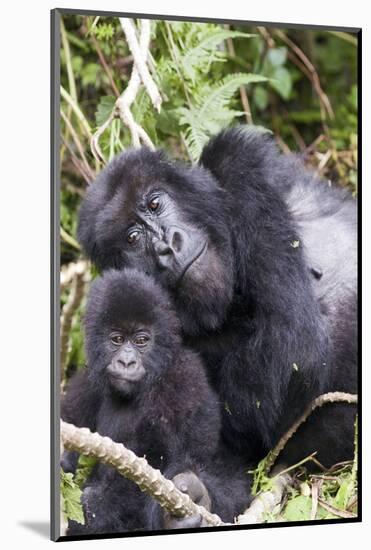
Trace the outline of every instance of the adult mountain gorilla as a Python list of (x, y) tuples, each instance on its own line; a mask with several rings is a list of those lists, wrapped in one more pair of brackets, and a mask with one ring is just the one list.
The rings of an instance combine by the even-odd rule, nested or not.
[[(296, 157), (280, 155), (270, 137), (254, 130), (235, 129), (222, 132), (206, 146), (201, 158), (201, 166), (191, 167), (169, 161), (164, 153), (145, 149), (128, 151), (115, 158), (89, 189), (81, 209), (78, 236), (87, 255), (101, 268), (132, 266), (153, 276), (171, 291), (187, 343), (202, 354), (210, 376), (224, 404), (223, 435), (233, 448), (248, 458), (256, 460), (265, 455), (315, 396), (331, 390), (356, 392), (356, 202), (344, 191), (329, 187), (305, 169)], [(286, 451), (285, 461), (293, 462), (316, 450), (320, 461), (329, 464), (352, 456), (354, 408), (347, 405), (328, 405), (310, 417)]]

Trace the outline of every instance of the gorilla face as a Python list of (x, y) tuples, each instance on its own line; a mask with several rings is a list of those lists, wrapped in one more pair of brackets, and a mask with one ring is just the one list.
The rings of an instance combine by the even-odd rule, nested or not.
[(148, 276), (135, 270), (125, 269), (121, 271), (109, 270), (101, 277), (95, 280), (91, 288), (85, 317), (86, 347), (90, 379), (98, 386), (107, 388), (121, 398), (130, 398), (151, 385), (159, 376), (164, 376), (168, 367), (176, 358), (180, 344), (180, 325), (172, 307), (167, 293)]
[(157, 271), (166, 285), (172, 288), (182, 286), (183, 282), (188, 279), (192, 280), (198, 273), (207, 271), (208, 261), (208, 236), (203, 230), (186, 221), (175, 200), (159, 185), (149, 189), (147, 193), (141, 198), (136, 197), (135, 204), (136, 213), (132, 223), (128, 222), (125, 234), (125, 243), (123, 243), (122, 254), (125, 259), (125, 263), (133, 265), (148, 264), (148, 260), (152, 259), (151, 271)]
[(145, 364), (153, 343), (150, 330), (134, 326), (134, 330), (124, 326), (114, 330), (109, 335), (109, 341), (105, 345), (111, 349), (108, 355), (109, 362), (106, 367), (106, 374), (110, 387), (119, 394), (125, 396), (131, 396), (138, 388), (140, 382), (146, 374)]
[(103, 269), (110, 267), (132, 267), (155, 277), (161, 284), (172, 292), (176, 302), (180, 302), (180, 315), (188, 333), (198, 333), (201, 328), (214, 329), (222, 322), (233, 291), (233, 266), (230, 237), (227, 221), (227, 197), (208, 172), (200, 168), (188, 168), (168, 161), (162, 153), (142, 149), (125, 153), (118, 157), (103, 171), (89, 190), (80, 212), (79, 239), (88, 255)]

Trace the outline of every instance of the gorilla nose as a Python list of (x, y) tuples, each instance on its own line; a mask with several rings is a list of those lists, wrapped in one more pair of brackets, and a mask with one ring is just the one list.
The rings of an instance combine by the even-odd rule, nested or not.
[(117, 362), (120, 367), (127, 368), (132, 367), (136, 365), (136, 362), (135, 357), (131, 356), (133, 355), (130, 355), (126, 356), (121, 356), (119, 357)]
[(186, 235), (181, 229), (177, 228), (170, 228), (166, 235), (165, 240), (156, 242), (154, 245), (155, 251), (156, 252), (159, 264), (163, 267), (170, 267), (173, 261), (178, 255), (182, 253), (183, 248), (186, 241)]

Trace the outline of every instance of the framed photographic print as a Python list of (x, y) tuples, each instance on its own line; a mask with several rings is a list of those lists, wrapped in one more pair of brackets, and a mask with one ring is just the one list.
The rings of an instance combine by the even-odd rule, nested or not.
[(52, 235), (53, 247), (52, 318), (52, 539), (61, 540), (165, 534), (361, 521), (360, 400), (358, 231), (359, 175), (359, 120), (361, 29), (300, 25), (57, 9), (52, 11)]

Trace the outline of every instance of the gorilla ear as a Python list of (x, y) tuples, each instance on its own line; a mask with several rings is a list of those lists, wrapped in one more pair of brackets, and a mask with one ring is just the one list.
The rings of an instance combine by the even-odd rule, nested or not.
[(90, 206), (88, 199), (85, 199), (80, 208), (78, 225), (77, 230), (77, 238), (82, 247), (84, 252), (88, 258), (98, 265), (99, 265), (99, 247), (97, 242), (96, 223), (96, 213)]

